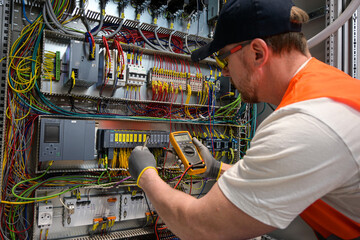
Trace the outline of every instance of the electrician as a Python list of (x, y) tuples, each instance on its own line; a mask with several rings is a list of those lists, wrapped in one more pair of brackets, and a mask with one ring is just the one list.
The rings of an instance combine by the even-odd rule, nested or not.
[(199, 61), (217, 52), (217, 61), (223, 69), (223, 75), (231, 77), (232, 84), (239, 90), (243, 100), (250, 103), (267, 102), (278, 106), (276, 110), (261, 123), (244, 158), (232, 166), (216, 161), (204, 145), (193, 139), (206, 163), (208, 169), (204, 177), (219, 178), (217, 182), (205, 196), (198, 199), (171, 188), (158, 175), (154, 158), (147, 148), (136, 147), (129, 158), (129, 168), (131, 175), (148, 196), (160, 216), (173, 233), (183, 239), (246, 239), (268, 233), (276, 229), (284, 229), (299, 215), (316, 231), (319, 239), (354, 239), (360, 236), (360, 140), (360, 81), (352, 78), (346, 74), (311, 57), (305, 37), (301, 32), (301, 25), (309, 20), (307, 14), (292, 4), (291, 0), (230, 0), (224, 5), (218, 20), (213, 41), (192, 53), (192, 60)]

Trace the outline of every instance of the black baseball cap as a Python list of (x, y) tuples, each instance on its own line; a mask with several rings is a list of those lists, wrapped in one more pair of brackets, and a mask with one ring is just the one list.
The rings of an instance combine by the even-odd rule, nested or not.
[(301, 24), (293, 23), (290, 22), (290, 15), (291, 9), (294, 5), (291, 0), (229, 0), (224, 6), (220, 13), (215, 30), (213, 41), (202, 47), (192, 52), (191, 59), (196, 62), (197, 62), (213, 54), (229, 44), (250, 40), (257, 38), (262, 38), (284, 33), (289, 32), (301, 32)]

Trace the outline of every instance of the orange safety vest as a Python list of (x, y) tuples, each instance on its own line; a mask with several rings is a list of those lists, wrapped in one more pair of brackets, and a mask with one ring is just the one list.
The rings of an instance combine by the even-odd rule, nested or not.
[[(330, 98), (336, 101), (340, 102), (360, 111), (360, 81), (351, 77), (343, 72), (316, 59), (312, 58), (303, 69), (298, 72), (290, 82), (287, 90), (280, 104), (276, 110), (293, 103), (324, 97)], [(360, 224), (347, 217), (330, 206), (321, 200), (317, 200), (300, 214), (304, 221), (308, 223), (316, 232), (326, 239), (333, 235), (343, 239), (354, 239), (360, 237)]]

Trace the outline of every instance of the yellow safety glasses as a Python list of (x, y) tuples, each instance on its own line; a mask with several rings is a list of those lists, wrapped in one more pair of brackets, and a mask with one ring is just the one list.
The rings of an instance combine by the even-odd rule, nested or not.
[(244, 43), (240, 44), (236, 46), (230, 50), (222, 54), (218, 55), (218, 51), (215, 55), (215, 59), (218, 65), (221, 69), (223, 69), (227, 67), (228, 63), (227, 57), (236, 52), (240, 50), (246, 45), (250, 43), (252, 41), (247, 41)]

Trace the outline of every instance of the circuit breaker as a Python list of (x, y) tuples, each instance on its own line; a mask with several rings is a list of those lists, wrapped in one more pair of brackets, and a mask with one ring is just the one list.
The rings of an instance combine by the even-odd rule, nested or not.
[(147, 73), (146, 69), (143, 66), (139, 65), (129, 64), (127, 67), (127, 72), (126, 76), (127, 80), (126, 84), (130, 86), (140, 86), (144, 85), (145, 81), (146, 81)]

